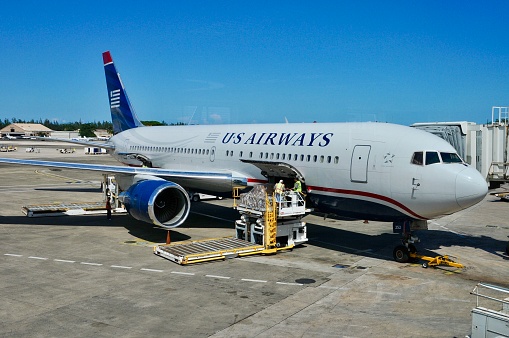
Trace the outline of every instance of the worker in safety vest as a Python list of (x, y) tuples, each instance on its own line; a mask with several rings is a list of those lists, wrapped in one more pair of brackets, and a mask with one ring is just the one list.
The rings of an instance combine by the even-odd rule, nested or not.
[(285, 189), (285, 184), (284, 186), (283, 180), (281, 180), (277, 183), (276, 184), (274, 188), (275, 190), (276, 200), (277, 202), (281, 202), (281, 197)]
[(294, 184), (293, 191), (300, 193), (302, 193), (302, 187), (301, 183), (299, 179), (295, 177), (294, 180)]

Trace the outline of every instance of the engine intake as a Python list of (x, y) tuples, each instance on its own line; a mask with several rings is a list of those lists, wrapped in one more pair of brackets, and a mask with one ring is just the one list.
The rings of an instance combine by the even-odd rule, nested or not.
[(131, 185), (128, 190), (119, 194), (119, 199), (125, 206), (130, 215), (136, 219), (142, 221), (160, 226), (164, 228), (172, 228), (180, 226), (188, 217), (190, 209), (190, 201), (186, 190), (176, 183), (163, 180), (144, 180)]

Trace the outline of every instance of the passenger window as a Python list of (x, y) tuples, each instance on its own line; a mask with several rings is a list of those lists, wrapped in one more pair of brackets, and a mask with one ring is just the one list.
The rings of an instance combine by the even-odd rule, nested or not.
[(436, 152), (426, 152), (426, 165), (428, 165), (436, 163), (440, 163), (440, 159), (438, 153)]
[(423, 165), (423, 152), (415, 152), (413, 155), (411, 163), (414, 164), (419, 165)]
[(331, 163), (331, 156), (327, 156), (327, 163)]
[(323, 163), (324, 161), (324, 157), (322, 154), (320, 157), (320, 163)]
[(442, 152), (440, 153), (442, 160), (442, 162), (445, 163), (463, 163), (462, 159), (460, 158), (458, 154), (454, 153), (446, 153)]
[(335, 164), (338, 164), (339, 162), (339, 156), (335, 156), (334, 161)]

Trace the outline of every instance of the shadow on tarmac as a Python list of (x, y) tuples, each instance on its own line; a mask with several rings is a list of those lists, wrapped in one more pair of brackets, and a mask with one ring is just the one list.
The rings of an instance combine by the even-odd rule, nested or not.
[[(330, 227), (307, 222), (308, 244), (330, 250), (380, 259), (393, 260), (393, 250), (395, 246), (400, 244), (400, 235), (392, 232), (392, 226), (388, 222), (386, 232), (374, 235)], [(37, 225), (92, 227), (110, 226), (115, 227), (124, 227), (133, 236), (141, 240), (157, 243), (165, 243), (168, 230), (136, 220), (127, 214), (114, 214), (111, 221), (107, 220), (105, 213), (95, 215), (51, 217), (4, 216), (0, 217), (0, 224)], [(438, 256), (434, 251), (444, 247), (458, 246), (479, 249), (509, 261), (509, 256), (501, 253), (505, 251), (507, 241), (498, 240), (487, 236), (472, 236), (439, 230), (414, 232), (422, 241), (416, 245), (419, 254), (430, 256)], [(230, 207), (198, 202), (192, 204), (191, 212), (184, 226), (185, 228), (204, 229), (231, 229), (233, 234), (235, 220), (239, 218), (238, 212)], [(181, 233), (177, 228), (171, 230), (171, 239), (172, 243), (192, 239), (188, 235)]]

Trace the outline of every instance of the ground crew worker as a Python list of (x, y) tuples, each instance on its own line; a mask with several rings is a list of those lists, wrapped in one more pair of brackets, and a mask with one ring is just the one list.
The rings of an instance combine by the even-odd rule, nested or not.
[(110, 199), (111, 198), (107, 197), (106, 203), (107, 219), (110, 220), (111, 220), (111, 216), (112, 210)]
[(281, 202), (281, 197), (285, 189), (285, 187), (283, 181), (284, 180), (280, 180), (277, 184), (276, 182), (275, 188), (276, 200), (277, 202)]
[(294, 179), (295, 182), (294, 183), (293, 191), (295, 192), (302, 193), (302, 186), (300, 181), (296, 176)]

